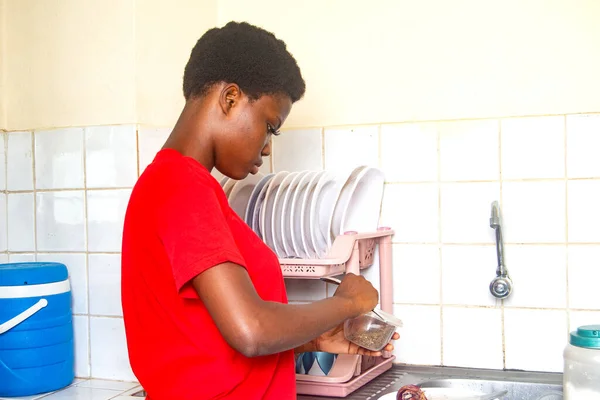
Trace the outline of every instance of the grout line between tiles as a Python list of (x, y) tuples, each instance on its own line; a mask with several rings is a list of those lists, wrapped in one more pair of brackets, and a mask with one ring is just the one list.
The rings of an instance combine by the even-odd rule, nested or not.
[[(501, 120), (498, 120), (498, 156), (499, 178), (500, 179), (499, 186), (499, 203), (501, 212), (502, 214), (503, 202), (503, 186), (502, 159), (502, 127)], [(502, 358), (503, 368), (506, 369), (506, 348), (505, 315), (505, 301), (500, 299), (501, 323), (501, 329), (502, 351)]]
[[(2, 136), (3, 138), (4, 154), (5, 172), (4, 170), (5, 180), (5, 186), (3, 191), (5, 195), (5, 207), (4, 211), (5, 223), (6, 245), (6, 251), (8, 252), (9, 235), (8, 212), (8, 190), (7, 192), (8, 184), (8, 133), (3, 133)], [(7, 262), (8, 260), (8, 253), (7, 255)]]
[(321, 139), (321, 166), (324, 171), (326, 167), (325, 164), (326, 157), (325, 156), (326, 147), (325, 144), (325, 129), (326, 128), (322, 127), (320, 129), (321, 135), (320, 133)]
[(136, 130), (136, 168), (137, 176), (139, 179), (140, 173), (140, 156), (139, 139), (140, 125), (138, 124), (135, 126)]
[(31, 142), (32, 160), (33, 192), (33, 220), (34, 250), (34, 260), (37, 261), (38, 240), (37, 229), (37, 181), (36, 164), (35, 137), (36, 139), (35, 132), (31, 131)]
[(438, 242), (437, 244), (439, 252), (438, 251), (439, 259), (439, 291), (440, 313), (440, 364), (444, 366), (444, 320), (443, 291), (443, 282), (444, 272), (442, 258), (442, 206), (441, 183), (441, 142), (440, 133), (436, 125), (436, 151), (437, 173), (437, 181), (436, 181), (438, 193)]
[(565, 282), (566, 308), (567, 329), (566, 336), (568, 341), (571, 320), (570, 301), (569, 274), (569, 217), (568, 207), (569, 203), (568, 188), (569, 188), (568, 171), (568, 142), (567, 119), (565, 115), (564, 120), (564, 170), (565, 176), (564, 175), (565, 194), (565, 240), (567, 244), (565, 252)]
[(90, 279), (89, 266), (89, 255), (88, 232), (88, 201), (87, 178), (87, 128), (84, 128), (83, 143), (83, 181), (85, 189), (84, 192), (84, 245), (86, 253), (85, 261), (86, 281), (87, 311), (87, 323), (88, 328), (87, 330), (88, 338), (87, 345), (88, 365), (89, 377), (93, 376), (92, 371), (91, 348), (91, 333), (90, 306), (91, 300), (89, 283)]

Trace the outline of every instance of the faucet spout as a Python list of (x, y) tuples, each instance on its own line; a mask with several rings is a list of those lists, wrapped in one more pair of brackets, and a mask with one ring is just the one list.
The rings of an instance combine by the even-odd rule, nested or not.
[(509, 296), (512, 290), (512, 282), (508, 274), (508, 272), (504, 264), (503, 243), (501, 217), (498, 201), (493, 201), (491, 208), (490, 227), (495, 230), (497, 261), (496, 277), (490, 285), (490, 291), (495, 297), (503, 299)]

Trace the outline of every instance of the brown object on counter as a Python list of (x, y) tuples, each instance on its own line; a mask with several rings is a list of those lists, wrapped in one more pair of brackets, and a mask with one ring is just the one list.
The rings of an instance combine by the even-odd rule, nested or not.
[(398, 392), (396, 400), (427, 400), (427, 399), (424, 393), (418, 386), (414, 385), (406, 385), (401, 388)]

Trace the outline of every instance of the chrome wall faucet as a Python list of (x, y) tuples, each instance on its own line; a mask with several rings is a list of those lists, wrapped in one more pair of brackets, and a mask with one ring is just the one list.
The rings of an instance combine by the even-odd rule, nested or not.
[(506, 268), (504, 264), (503, 255), (503, 245), (501, 221), (500, 211), (499, 206), (497, 201), (493, 201), (492, 205), (490, 221), (490, 227), (495, 230), (497, 261), (498, 264), (496, 272), (496, 276), (490, 284), (490, 290), (493, 296), (500, 299), (505, 299), (511, 294), (513, 285)]

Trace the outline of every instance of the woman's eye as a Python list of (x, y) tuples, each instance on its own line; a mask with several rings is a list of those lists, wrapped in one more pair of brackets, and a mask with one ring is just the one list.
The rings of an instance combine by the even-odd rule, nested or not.
[(280, 131), (275, 130), (275, 129), (271, 124), (267, 123), (267, 130), (268, 134), (270, 134), (274, 136), (278, 136), (280, 133)]

